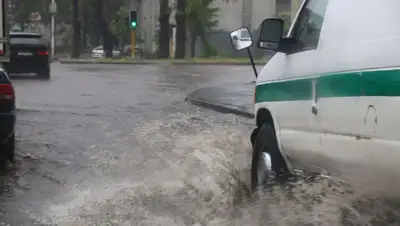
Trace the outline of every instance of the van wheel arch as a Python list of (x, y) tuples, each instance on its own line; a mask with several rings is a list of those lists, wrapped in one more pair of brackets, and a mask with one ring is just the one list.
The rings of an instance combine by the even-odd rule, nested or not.
[(258, 110), (256, 116), (256, 126), (257, 126), (253, 131), (251, 135), (251, 143), (253, 147), (254, 150), (255, 146), (255, 144), (256, 138), (262, 125), (267, 124), (268, 124), (273, 128), (275, 129), (274, 122), (271, 114), (270, 111), (264, 108), (262, 108)]
[(264, 124), (268, 124), (273, 128), (275, 129), (275, 127), (272, 115), (268, 109), (262, 108), (260, 109), (259, 109), (256, 115), (256, 123), (257, 127), (261, 127)]
[(252, 134), (251, 135), (251, 142), (253, 146), (253, 150), (254, 150), (257, 137), (258, 133), (259, 133), (262, 126), (266, 124), (270, 126), (270, 128), (272, 128), (275, 133), (275, 137), (280, 155), (282, 157), (284, 168), (290, 172), (293, 173), (292, 167), (288, 161), (287, 155), (283, 151), (280, 144), (280, 139), (277, 131), (277, 127), (276, 129), (273, 117), (271, 113), (268, 109), (264, 108), (262, 108), (257, 111), (256, 118), (256, 122), (257, 128), (253, 130)]

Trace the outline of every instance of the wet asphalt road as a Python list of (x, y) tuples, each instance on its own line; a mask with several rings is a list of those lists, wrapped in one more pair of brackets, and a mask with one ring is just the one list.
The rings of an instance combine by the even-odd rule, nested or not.
[[(108, 208), (133, 208), (128, 204), (114, 205), (107, 202), (130, 200), (129, 194), (124, 197), (116, 197), (128, 193), (138, 192), (143, 195), (156, 188), (161, 189), (171, 182), (173, 188), (163, 189), (167, 192), (177, 192), (182, 185), (182, 178), (188, 178), (187, 174), (194, 178), (206, 171), (197, 171), (203, 167), (210, 169), (215, 166), (202, 166), (215, 162), (207, 152), (226, 150), (224, 158), (230, 158), (234, 152), (245, 153), (248, 147), (247, 136), (251, 121), (227, 115), (222, 115), (184, 103), (185, 96), (196, 88), (213, 85), (252, 81), (251, 68), (244, 66), (231, 68), (228, 72), (224, 66), (205, 67), (156, 65), (139, 66), (105, 65), (65, 65), (54, 63), (52, 67), (52, 81), (45, 81), (26, 76), (11, 76), (16, 89), (18, 114), (17, 130), (18, 142), (17, 146), (18, 162), (7, 171), (3, 173), (2, 184), (4, 192), (1, 197), (3, 223), (14, 225), (86, 225), (121, 224), (125, 221), (132, 222), (140, 215), (144, 225), (151, 225), (159, 219), (155, 217), (145, 218), (146, 213), (136, 213), (120, 209), (121, 215), (107, 216)], [(188, 225), (196, 221), (196, 217), (177, 213), (173, 213), (177, 225)], [(227, 144), (223, 144), (225, 139), (234, 139)], [(207, 148), (211, 149), (200, 151), (195, 148)], [(203, 163), (194, 163), (202, 158)], [(154, 205), (154, 212), (162, 211), (158, 210)], [(247, 123), (237, 123), (242, 120)]]
[(249, 199), (247, 190), (251, 150), (248, 137), (253, 126), (251, 120), (195, 107), (184, 102), (186, 95), (198, 88), (213, 86), (227, 87), (253, 81), (252, 68), (245, 66), (223, 66), (117, 65), (64, 65), (53, 63), (52, 67), (53, 77), (49, 82), (26, 76), (12, 76), (17, 96), (17, 163), (0, 173), (0, 225), (158, 225), (162, 226), (211, 225), (215, 226), (246, 225), (329, 226), (400, 225), (400, 201), (357, 197), (350, 188), (324, 178), (297, 178), (283, 185), (272, 185), (257, 199), (257, 194)]

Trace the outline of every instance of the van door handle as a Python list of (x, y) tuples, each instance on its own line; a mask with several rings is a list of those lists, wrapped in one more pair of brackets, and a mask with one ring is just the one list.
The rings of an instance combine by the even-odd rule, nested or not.
[(312, 83), (312, 105), (311, 110), (312, 114), (317, 115), (318, 115), (317, 102), (317, 95), (316, 84), (317, 84), (316, 80), (313, 80)]
[(314, 115), (318, 115), (318, 110), (316, 106), (312, 106), (311, 110)]

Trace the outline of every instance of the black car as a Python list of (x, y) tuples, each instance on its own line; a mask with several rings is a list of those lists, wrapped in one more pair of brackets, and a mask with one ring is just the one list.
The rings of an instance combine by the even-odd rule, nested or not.
[(7, 74), (4, 70), (0, 69), (0, 160), (2, 164), (7, 160), (12, 161), (14, 160), (15, 140), (15, 132), (14, 132), (16, 116), (15, 113), (15, 94), (13, 86), (9, 79)]
[(10, 57), (10, 62), (6, 63), (2, 63), (7, 72), (11, 74), (34, 73), (43, 78), (48, 79), (50, 78), (50, 61), (49, 52), (50, 48), (48, 40), (44, 39), (41, 35), (36, 33), (18, 32), (10, 32), (10, 48), (11, 52)]

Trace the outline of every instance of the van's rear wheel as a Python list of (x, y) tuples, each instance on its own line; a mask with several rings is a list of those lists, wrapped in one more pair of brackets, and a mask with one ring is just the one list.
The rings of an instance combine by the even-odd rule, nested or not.
[(253, 151), (251, 173), (251, 183), (253, 192), (258, 186), (266, 185), (265, 184), (268, 180), (274, 178), (287, 170), (286, 164), (284, 159), (281, 154), (279, 149), (274, 128), (268, 124), (264, 124), (258, 128), (258, 134), (252, 134)]

